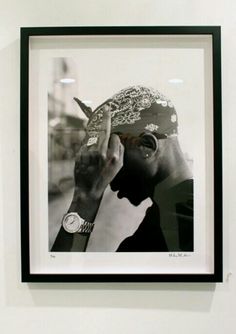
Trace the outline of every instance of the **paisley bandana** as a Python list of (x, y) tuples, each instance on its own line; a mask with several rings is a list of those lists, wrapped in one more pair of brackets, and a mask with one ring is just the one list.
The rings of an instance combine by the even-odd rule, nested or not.
[(171, 101), (160, 93), (152, 88), (148, 88), (143, 86), (133, 86), (121, 90), (121, 91), (114, 95), (103, 103), (103, 104), (96, 108), (89, 120), (87, 128), (89, 137), (97, 137), (99, 133), (99, 127), (101, 123), (103, 115), (103, 108), (106, 103), (110, 105), (112, 133), (113, 132), (129, 133), (135, 135), (139, 135), (144, 132), (149, 132), (156, 133), (165, 137), (168, 137), (177, 135), (178, 121), (175, 109)]

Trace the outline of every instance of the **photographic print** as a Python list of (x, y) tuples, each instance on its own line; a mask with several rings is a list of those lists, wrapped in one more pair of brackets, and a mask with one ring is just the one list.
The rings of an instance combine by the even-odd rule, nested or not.
[[(220, 113), (221, 109), (220, 88), (220, 44), (218, 27), (202, 27), (88, 28), (22, 28), (22, 47), (21, 88), (28, 100), (27, 106), (22, 94), (22, 144), (26, 138), (23, 129), (27, 118), (28, 150), (22, 149), (22, 158), (27, 155), (27, 174), (22, 172), (22, 180), (28, 180), (29, 190), (21, 208), (29, 213), (22, 213), (22, 253), (26, 253), (29, 261), (22, 263), (22, 275), (26, 280), (103, 281), (194, 281), (220, 281), (221, 271), (221, 233), (216, 235), (216, 231), (221, 231), (221, 197), (220, 178), (221, 145), (214, 151), (216, 140), (220, 140)], [(29, 73), (27, 79), (24, 70)], [(215, 134), (217, 124), (217, 138)]]

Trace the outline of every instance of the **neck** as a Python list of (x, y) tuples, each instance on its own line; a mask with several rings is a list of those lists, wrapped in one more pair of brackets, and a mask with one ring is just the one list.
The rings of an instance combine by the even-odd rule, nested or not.
[(159, 156), (160, 164), (160, 169), (157, 174), (156, 188), (161, 191), (166, 190), (188, 179), (192, 179), (193, 175), (184, 156), (176, 138), (176, 140), (172, 140), (171, 144), (166, 142), (164, 147), (160, 157)]

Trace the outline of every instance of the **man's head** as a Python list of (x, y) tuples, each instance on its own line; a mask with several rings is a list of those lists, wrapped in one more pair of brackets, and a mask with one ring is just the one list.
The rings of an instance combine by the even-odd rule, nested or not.
[(96, 137), (98, 134), (98, 130), (102, 120), (104, 105), (108, 104), (110, 108), (112, 132), (118, 133), (117, 132), (139, 136), (142, 132), (147, 132), (160, 135), (164, 138), (172, 136), (176, 136), (178, 126), (177, 115), (174, 107), (171, 101), (159, 92), (151, 88), (143, 87), (145, 86), (134, 86), (123, 89), (96, 108), (89, 120), (87, 130), (90, 137)]
[(167, 163), (166, 154), (170, 155), (177, 143), (177, 127), (178, 129), (177, 115), (174, 107), (170, 100), (154, 89), (141, 86), (134, 86), (122, 90), (107, 100), (95, 110), (89, 120), (87, 128), (89, 138), (93, 139), (97, 137), (99, 133), (99, 127), (102, 121), (104, 105), (109, 105), (111, 116), (111, 133), (115, 133), (119, 135), (121, 142), (125, 146), (124, 157), (124, 163), (122, 168), (111, 183), (111, 187), (114, 191), (118, 190), (118, 197), (127, 197), (133, 205), (137, 205), (143, 200), (151, 195), (154, 189), (155, 183), (166, 177), (167, 171)]

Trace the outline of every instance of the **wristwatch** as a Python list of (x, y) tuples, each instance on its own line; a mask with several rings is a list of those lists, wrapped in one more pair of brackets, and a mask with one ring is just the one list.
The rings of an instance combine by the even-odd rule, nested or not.
[(62, 220), (62, 225), (66, 232), (67, 231), (69, 233), (91, 233), (93, 229), (94, 225), (94, 223), (91, 223), (81, 218), (77, 212), (70, 212), (66, 214), (65, 214)]

